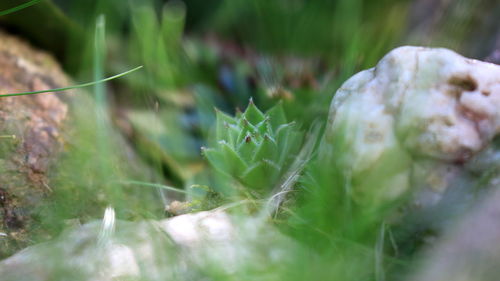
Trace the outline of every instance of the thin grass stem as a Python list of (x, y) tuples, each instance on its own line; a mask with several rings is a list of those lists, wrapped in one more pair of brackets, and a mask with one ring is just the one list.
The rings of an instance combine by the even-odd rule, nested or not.
[(31, 95), (44, 93), (57, 92), (65, 91), (75, 89), (87, 87), (113, 80), (129, 74), (143, 68), (143, 66), (139, 66), (137, 67), (129, 70), (113, 76), (109, 77), (96, 81), (81, 84), (67, 87), (50, 89), (46, 90), (27, 92), (15, 93), (5, 94), (1, 94), (0, 97), (9, 97), (16, 96)]
[(121, 180), (123, 181), (119, 181), (119, 183), (127, 185), (139, 185), (151, 187), (160, 188), (166, 190), (180, 193), (185, 194), (189, 194), (189, 192), (173, 187), (165, 185), (153, 183), (139, 181), (131, 180)]
[(21, 10), (27, 8), (36, 4), (39, 2), (43, 1), (41, 0), (33, 0), (28, 2), (27, 2), (9, 9), (2, 11), (0, 11), (0, 16), (4, 16)]

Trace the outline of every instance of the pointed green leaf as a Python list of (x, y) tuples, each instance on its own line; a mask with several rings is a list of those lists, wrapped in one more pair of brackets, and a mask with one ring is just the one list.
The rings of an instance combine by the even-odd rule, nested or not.
[(236, 147), (238, 144), (238, 138), (240, 134), (241, 131), (239, 127), (233, 124), (228, 124), (227, 131), (227, 138), (226, 140), (231, 147)]
[(251, 160), (255, 154), (256, 151), (258, 146), (251, 134), (247, 133), (246, 137), (242, 139), (237, 149), (238, 153), (247, 163), (251, 162)]
[(279, 168), (270, 161), (260, 161), (247, 169), (241, 178), (241, 182), (247, 186), (253, 188), (254, 190), (261, 191), (271, 190), (273, 187), (278, 177), (280, 172)]
[(219, 144), (220, 150), (224, 156), (224, 161), (228, 168), (228, 173), (234, 176), (238, 176), (240, 175), (248, 168), (246, 163), (245, 162), (229, 144), (225, 142), (220, 142)]
[(263, 121), (259, 123), (255, 126), (257, 130), (260, 135), (264, 135), (266, 134), (270, 135), (272, 134), (272, 130), (270, 130), (270, 126), (268, 118), (266, 117)]
[(259, 143), (258, 139), (260, 138), (260, 135), (256, 127), (254, 126), (248, 121), (244, 118), (243, 118), (238, 121), (238, 126), (241, 130), (237, 140), (238, 145), (249, 133), (252, 137), (253, 137), (255, 142)]
[(279, 103), (266, 112), (266, 114), (269, 118), (271, 127), (272, 127), (274, 133), (278, 128), (278, 127), (284, 124), (287, 122), (285, 113), (281, 102), (279, 102)]
[(228, 130), (230, 125), (235, 123), (235, 120), (230, 116), (221, 111), (216, 109), (216, 141), (225, 140), (229, 139)]
[(219, 151), (211, 148), (202, 148), (202, 153), (206, 158), (210, 164), (213, 168), (224, 173), (228, 173), (228, 168), (226, 165), (225, 159), (223, 154)]
[(280, 144), (284, 141), (285, 141), (292, 131), (295, 126), (295, 123), (287, 123), (289, 124), (284, 124), (279, 126), (276, 131), (275, 135), (276, 137), (276, 141)]
[(247, 119), (252, 125), (255, 125), (261, 122), (265, 119), (265, 115), (259, 110), (253, 102), (251, 99), (247, 108), (243, 114), (243, 117)]
[(299, 135), (295, 130), (294, 132), (295, 123), (288, 123), (290, 124), (285, 124), (278, 127), (276, 138), (276, 142), (279, 144), (278, 149), (279, 156), (279, 160), (277, 160), (277, 164), (284, 165), (289, 158), (295, 154), (298, 143)]
[(243, 117), (243, 113), (239, 107), (237, 107), (235, 111), (235, 118), (237, 119), (241, 119)]
[(278, 154), (278, 149), (276, 144), (274, 140), (267, 135), (265, 135), (256, 152), (252, 160), (254, 162), (256, 162), (265, 159), (274, 160)]

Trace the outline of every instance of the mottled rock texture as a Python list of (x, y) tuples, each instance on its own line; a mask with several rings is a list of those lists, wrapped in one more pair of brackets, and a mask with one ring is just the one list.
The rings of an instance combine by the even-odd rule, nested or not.
[(218, 210), (188, 214), (161, 221), (135, 222), (114, 221), (108, 208), (103, 222), (95, 221), (67, 231), (53, 241), (29, 247), (11, 257), (0, 262), (0, 275), (4, 281), (24, 281), (85, 280), (91, 281), (120, 280), (202, 280), (214, 274), (222, 279), (230, 279), (236, 276), (251, 276), (256, 273), (265, 280), (277, 280), (273, 273), (284, 267), (289, 266), (290, 258), (286, 254), (297, 246), (268, 224), (259, 219), (251, 218), (235, 217)]
[[(60, 98), (53, 93), (36, 95), (0, 98), (0, 234), (0, 256), (9, 253), (11, 246), (15, 244), (23, 244), (23, 234), (29, 223), (30, 211), (51, 188), (48, 176), (50, 168), (63, 144), (61, 130), (67, 114), (67, 106)], [(68, 80), (54, 59), (49, 55), (33, 48), (23, 41), (0, 31), (0, 94), (42, 90), (67, 86)]]
[(400, 47), (387, 54), (374, 68), (358, 73), (342, 85), (332, 101), (326, 139), (334, 148), (340, 164), (350, 179), (354, 197), (363, 202), (378, 202), (398, 198), (411, 188), (425, 186), (428, 192), (423, 195), (422, 204), (434, 204), (457, 177), (467, 169), (466, 165), (488, 148), (493, 139), (500, 131), (500, 66), (465, 58), (450, 50), (418, 47)]

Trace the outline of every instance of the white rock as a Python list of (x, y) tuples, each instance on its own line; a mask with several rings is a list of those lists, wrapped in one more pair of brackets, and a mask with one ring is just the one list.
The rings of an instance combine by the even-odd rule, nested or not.
[(200, 213), (187, 214), (171, 218), (160, 222), (161, 227), (167, 232), (176, 243), (186, 246), (195, 245), (202, 242), (207, 239), (215, 241), (227, 241), (233, 237), (234, 228), (228, 215), (223, 212), (198, 212)]
[[(457, 165), (468, 161), (475, 155), (489, 145), (494, 136), (500, 132), (500, 66), (465, 58), (449, 50), (418, 47), (400, 47), (387, 54), (374, 68), (363, 71), (355, 75), (342, 85), (334, 97), (331, 106), (326, 138), (327, 143), (332, 146), (343, 168), (351, 179), (354, 197), (360, 200), (380, 202), (378, 201), (397, 198), (410, 188), (412, 170), (416, 161), (429, 161), (434, 164), (419, 165), (427, 167), (429, 172), (442, 165)], [(431, 187), (440, 192), (444, 190), (442, 181), (435, 187), (430, 179), (423, 179)], [(436, 177), (450, 178), (446, 174), (441, 174)], [(435, 173), (428, 177), (436, 178)]]
[(234, 277), (238, 274), (244, 275), (253, 272), (261, 275), (268, 272), (272, 272), (285, 265), (288, 258), (286, 253), (296, 245), (287, 239), (271, 226), (260, 219), (245, 217), (233, 217), (221, 211), (213, 211), (188, 214), (161, 221), (135, 222), (114, 221), (112, 213), (107, 209), (104, 222), (94, 222), (70, 229), (51, 242), (36, 245), (28, 248), (0, 262), (0, 281), (29, 281), (77, 280), (94, 281), (130, 280), (202, 280), (209, 277), (209, 271), (218, 276)]

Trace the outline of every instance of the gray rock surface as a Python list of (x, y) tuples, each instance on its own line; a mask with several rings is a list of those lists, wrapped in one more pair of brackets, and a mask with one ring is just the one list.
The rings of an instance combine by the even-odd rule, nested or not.
[[(460, 222), (447, 230), (443, 237), (437, 241), (433, 247), (429, 247), (422, 256), (422, 261), (407, 280), (416, 281), (445, 281), (449, 280), (472, 281), (494, 281), (499, 279), (500, 251), (500, 193), (498, 189), (493, 191), (483, 201)], [(495, 183), (497, 188), (500, 182), (498, 179)]]

